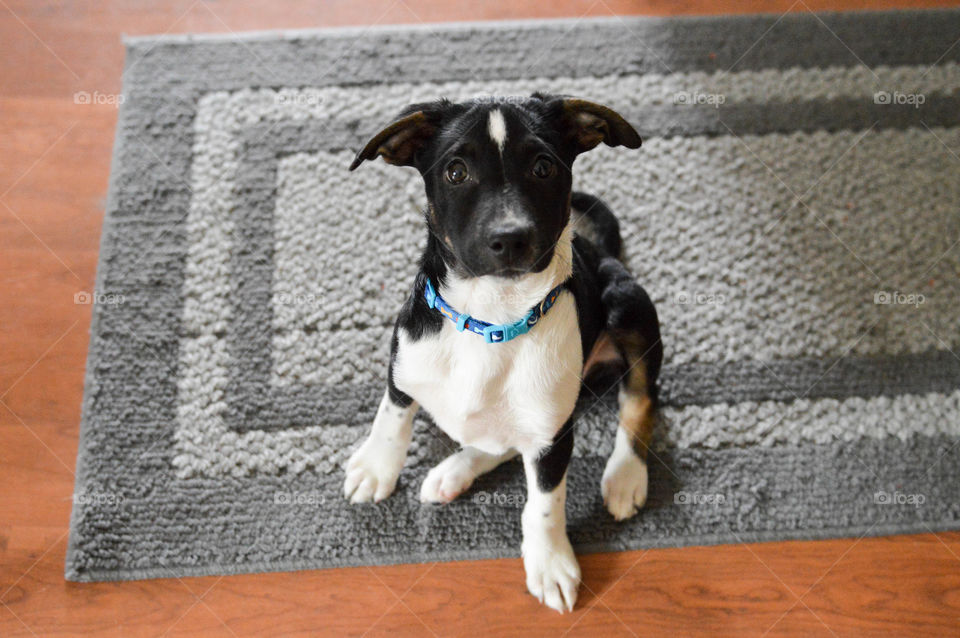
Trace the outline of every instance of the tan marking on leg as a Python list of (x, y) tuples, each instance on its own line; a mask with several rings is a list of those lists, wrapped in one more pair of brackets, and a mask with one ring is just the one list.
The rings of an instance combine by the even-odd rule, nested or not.
[(632, 365), (626, 379), (622, 383), (618, 397), (620, 406), (619, 425), (628, 435), (633, 445), (633, 449), (640, 458), (645, 460), (652, 438), (654, 423), (654, 413), (653, 404), (647, 392), (647, 375), (646, 366), (642, 359), (636, 358)]

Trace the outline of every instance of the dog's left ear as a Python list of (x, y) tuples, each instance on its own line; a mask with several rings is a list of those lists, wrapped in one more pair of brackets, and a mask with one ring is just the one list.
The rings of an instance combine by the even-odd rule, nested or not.
[(371, 138), (357, 154), (349, 168), (352, 171), (364, 161), (381, 157), (388, 163), (403, 166), (413, 166), (417, 152), (436, 132), (445, 113), (452, 105), (446, 99), (433, 102), (408, 105), (399, 115), (397, 119)]
[(602, 142), (610, 147), (623, 146), (633, 149), (640, 147), (642, 142), (640, 135), (623, 117), (609, 107), (574, 97), (545, 95), (541, 93), (534, 93), (532, 97), (538, 98), (544, 101), (558, 120), (560, 128), (574, 143), (578, 153), (588, 151)]

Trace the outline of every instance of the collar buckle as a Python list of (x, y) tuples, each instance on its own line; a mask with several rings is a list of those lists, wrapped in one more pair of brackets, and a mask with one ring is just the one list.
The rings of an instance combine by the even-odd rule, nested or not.
[(539, 318), (539, 314), (535, 309), (531, 309), (524, 318), (512, 323), (496, 325), (490, 325), (484, 328), (483, 332), (483, 336), (486, 343), (501, 343), (506, 342), (529, 332), (532, 326), (536, 324)]

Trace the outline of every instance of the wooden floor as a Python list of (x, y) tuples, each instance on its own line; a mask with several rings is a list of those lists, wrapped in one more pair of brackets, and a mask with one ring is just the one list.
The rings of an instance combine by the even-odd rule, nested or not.
[(941, 2), (842, 0), (751, 0), (731, 6), (717, 0), (557, 0), (550, 2), (483, 0), (303, 0), (251, 3), (179, 0), (97, 1), (0, 0), (0, 405), (0, 636), (23, 635), (344, 635), (651, 635), (960, 636), (960, 534), (741, 545), (582, 556), (584, 583), (576, 612), (562, 616), (542, 608), (525, 593), (520, 561), (508, 560), (80, 585), (66, 583), (62, 578), (91, 306), (73, 304), (74, 292), (92, 289), (117, 111), (109, 105), (74, 105), (76, 91), (119, 93), (123, 56), (120, 34), (234, 31), (379, 23), (624, 14), (660, 15), (942, 6)]

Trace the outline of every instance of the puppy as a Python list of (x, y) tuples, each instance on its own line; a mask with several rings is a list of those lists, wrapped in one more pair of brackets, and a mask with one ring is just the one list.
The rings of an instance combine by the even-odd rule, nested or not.
[(614, 448), (603, 473), (601, 489), (607, 509), (618, 521), (630, 517), (644, 504), (647, 492), (647, 450), (651, 440), (662, 351), (657, 315), (650, 298), (620, 262), (621, 241), (617, 219), (599, 199), (572, 191), (571, 168), (577, 156), (601, 143), (634, 149), (642, 145), (638, 133), (624, 118), (605, 106), (574, 98), (536, 93), (529, 98), (478, 99), (460, 104), (442, 100), (410, 105), (361, 149), (349, 169), (378, 156), (392, 164), (417, 168), (423, 179), (427, 197), (427, 242), (412, 289), (395, 322), (386, 387), (369, 435), (347, 462), (344, 493), (353, 503), (380, 501), (393, 492), (411, 439), (414, 414), (422, 406), (441, 429), (464, 447), (431, 470), (419, 490), (423, 503), (447, 503), (468, 489), (476, 478), (519, 454), (526, 474), (527, 496), (522, 515), (522, 552), (528, 591), (546, 605), (561, 612), (574, 608), (581, 575), (566, 532), (565, 509), (566, 473), (573, 446), (572, 414), (588, 370), (597, 362), (617, 365), (620, 413)]

